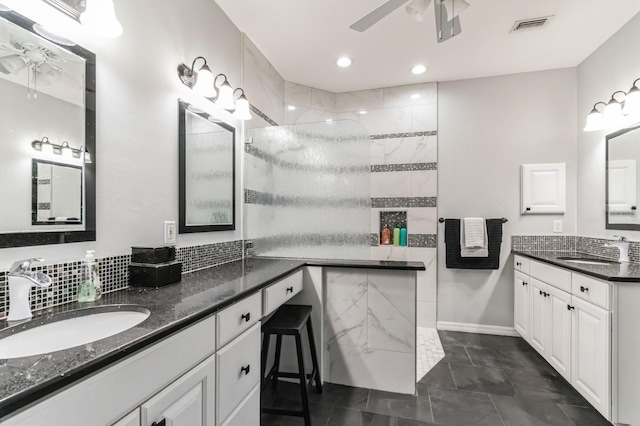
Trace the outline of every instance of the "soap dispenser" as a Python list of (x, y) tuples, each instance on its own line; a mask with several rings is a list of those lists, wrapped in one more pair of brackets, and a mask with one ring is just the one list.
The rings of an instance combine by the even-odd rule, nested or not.
[(84, 260), (80, 268), (80, 280), (78, 288), (78, 302), (91, 302), (97, 300), (101, 295), (101, 285), (98, 273), (98, 265), (95, 259), (93, 250), (87, 250)]

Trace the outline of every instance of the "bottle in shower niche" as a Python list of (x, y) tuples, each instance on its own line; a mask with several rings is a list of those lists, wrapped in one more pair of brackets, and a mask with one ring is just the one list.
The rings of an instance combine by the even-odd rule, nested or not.
[(402, 224), (400, 230), (400, 246), (407, 246), (407, 232), (406, 225), (404, 224)]
[(393, 230), (393, 245), (398, 246), (400, 245), (400, 229), (398, 224), (396, 223)]
[(78, 290), (78, 302), (91, 302), (97, 300), (101, 294), (101, 287), (98, 275), (98, 266), (94, 256), (94, 251), (88, 249), (84, 260), (80, 267), (80, 272)]
[(388, 224), (385, 223), (383, 228), (381, 232), (381, 238), (380, 240), (382, 245), (389, 245), (392, 243), (391, 240), (391, 231), (388, 225)]

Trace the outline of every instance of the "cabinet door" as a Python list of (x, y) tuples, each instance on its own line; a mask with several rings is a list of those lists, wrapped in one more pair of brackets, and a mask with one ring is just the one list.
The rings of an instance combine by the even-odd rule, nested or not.
[(530, 319), (530, 302), (529, 277), (517, 271), (515, 272), (514, 287), (514, 296), (515, 300), (514, 315), (514, 326), (516, 330), (525, 340), (529, 341)]
[(551, 317), (551, 326), (549, 330), (550, 335), (548, 341), (547, 353), (546, 359), (567, 381), (571, 382), (571, 373), (572, 337), (571, 339), (572, 330), (573, 310), (571, 305), (572, 299), (571, 295), (552, 286), (548, 286), (547, 290), (550, 295), (549, 298)]
[(558, 163), (554, 164), (523, 164), (521, 167), (521, 213), (526, 214), (541, 214), (564, 213), (566, 201), (566, 167), (564, 163)]
[(120, 420), (113, 425), (114, 426), (140, 426), (141, 424), (140, 410), (141, 409), (137, 408), (136, 409)]
[(141, 406), (142, 412), (142, 426), (148, 426), (162, 424), (169, 426), (214, 426), (214, 408), (215, 356), (212, 356), (191, 370)]
[(530, 343), (541, 355), (545, 356), (547, 352), (548, 342), (550, 331), (550, 310), (551, 305), (548, 298), (548, 288), (549, 286), (533, 278), (530, 278), (530, 292), (531, 304)]
[(606, 418), (610, 418), (611, 396), (611, 318), (610, 313), (594, 305), (574, 297), (572, 301), (575, 308), (573, 330), (572, 385)]

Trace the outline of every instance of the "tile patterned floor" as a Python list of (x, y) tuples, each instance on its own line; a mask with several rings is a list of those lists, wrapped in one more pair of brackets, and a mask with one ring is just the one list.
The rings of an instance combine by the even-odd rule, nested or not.
[[(422, 426), (445, 425), (528, 426), (547, 425), (606, 426), (611, 425), (523, 340), (519, 338), (451, 332), (438, 332), (446, 355), (418, 384), (418, 395), (414, 396), (327, 384), (322, 394), (310, 393), (312, 426)], [(268, 390), (263, 393), (263, 404), (285, 408), (299, 409), (300, 399), (297, 384), (280, 382), (276, 396)], [(270, 415), (262, 415), (262, 426), (304, 425), (302, 418)]]
[(418, 380), (422, 379), (445, 355), (437, 330), (432, 328), (418, 327), (417, 330), (417, 352), (416, 356), (417, 370), (417, 376)]

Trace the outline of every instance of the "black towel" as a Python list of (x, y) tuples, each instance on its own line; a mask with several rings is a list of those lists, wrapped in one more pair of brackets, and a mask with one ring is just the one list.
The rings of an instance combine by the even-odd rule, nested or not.
[(499, 269), (501, 244), (502, 242), (502, 219), (487, 219), (488, 257), (483, 258), (473, 257), (461, 257), (460, 232), (460, 219), (445, 219), (446, 266), (449, 269)]

